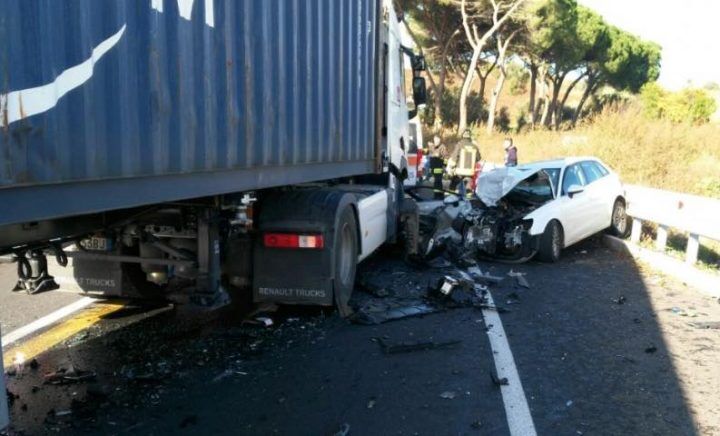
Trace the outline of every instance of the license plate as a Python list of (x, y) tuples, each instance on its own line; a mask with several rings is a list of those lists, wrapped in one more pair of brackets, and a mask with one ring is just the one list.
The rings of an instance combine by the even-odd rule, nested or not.
[(85, 250), (100, 251), (110, 251), (112, 247), (112, 240), (109, 238), (93, 236), (88, 238), (83, 239), (80, 243)]

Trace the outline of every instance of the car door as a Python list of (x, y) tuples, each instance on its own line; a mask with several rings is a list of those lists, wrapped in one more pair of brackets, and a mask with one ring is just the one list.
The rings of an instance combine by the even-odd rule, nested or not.
[(588, 230), (588, 235), (601, 231), (609, 226), (612, 206), (612, 200), (608, 198), (611, 196), (608, 185), (609, 179), (601, 170), (597, 163), (593, 161), (584, 161), (580, 163), (586, 182), (586, 190), (589, 195), (593, 211), (591, 223)]
[(571, 196), (568, 191), (571, 186), (576, 185), (580, 186), (584, 188), (586, 184), (584, 174), (579, 164), (572, 164), (565, 168), (562, 178), (560, 197), (558, 199), (558, 217), (563, 226), (565, 237), (565, 246), (569, 246), (586, 236), (592, 227), (591, 223), (593, 211), (590, 194), (584, 191), (575, 194)]

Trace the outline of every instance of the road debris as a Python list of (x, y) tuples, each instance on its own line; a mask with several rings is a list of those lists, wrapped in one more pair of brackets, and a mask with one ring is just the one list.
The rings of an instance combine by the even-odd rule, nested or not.
[(350, 430), (350, 426), (348, 423), (344, 423), (337, 432), (335, 432), (333, 436), (345, 436), (349, 435)]
[(626, 297), (624, 296), (620, 296), (616, 299), (613, 299), (613, 303), (617, 304), (618, 305), (623, 305), (626, 301)]
[(494, 385), (499, 387), (500, 386), (505, 386), (509, 385), (509, 382), (507, 378), (503, 377), (504, 378), (499, 378), (495, 373), (491, 371), (490, 373), (490, 377)]
[(367, 325), (375, 325), (395, 320), (411, 317), (420, 316), (436, 312), (440, 310), (421, 301), (415, 301), (409, 302), (403, 305), (399, 302), (384, 304), (381, 302), (371, 302), (367, 303), (360, 308), (356, 310), (355, 314), (350, 317), (351, 321), (358, 324)]
[(456, 393), (453, 391), (445, 391), (440, 394), (440, 398), (452, 400), (453, 399), (456, 397)]
[(525, 278), (526, 274), (521, 272), (517, 272), (511, 269), (507, 274), (509, 276), (515, 279), (518, 286), (523, 287), (528, 289), (531, 287)]
[(695, 322), (687, 323), (690, 325), (698, 329), (720, 330), (720, 321), (707, 321), (705, 322)]
[(373, 409), (376, 403), (376, 399), (373, 398), (369, 400), (367, 404), (367, 409)]
[(385, 354), (396, 354), (419, 351), (450, 348), (460, 344), (462, 340), (454, 340), (439, 342), (429, 341), (407, 342), (394, 344), (390, 344), (381, 338), (378, 338), (378, 343)]
[(645, 353), (651, 354), (656, 352), (657, 351), (657, 347), (654, 345), (645, 348)]
[(96, 373), (92, 371), (88, 371), (78, 370), (71, 365), (69, 369), (59, 368), (57, 371), (45, 374), (44, 379), (44, 384), (60, 385), (78, 383), (90, 381), (96, 379)]

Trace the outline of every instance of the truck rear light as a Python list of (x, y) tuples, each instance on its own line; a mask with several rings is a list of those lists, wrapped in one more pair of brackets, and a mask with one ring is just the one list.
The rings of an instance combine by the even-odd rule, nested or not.
[(263, 239), (265, 247), (276, 248), (297, 248), (320, 249), (324, 247), (324, 239), (322, 235), (293, 234), (285, 233), (266, 233)]

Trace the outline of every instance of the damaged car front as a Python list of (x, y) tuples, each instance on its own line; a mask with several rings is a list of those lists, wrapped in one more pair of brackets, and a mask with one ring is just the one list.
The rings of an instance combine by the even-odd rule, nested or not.
[(463, 248), (479, 258), (487, 258), (515, 263), (524, 262), (534, 257), (538, 250), (541, 236), (544, 230), (544, 224), (535, 221), (542, 215), (541, 209), (555, 198), (556, 192), (553, 170), (536, 169), (500, 168), (481, 175), (475, 193), (477, 198), (470, 201), (472, 207), (463, 209), (453, 222), (453, 228), (461, 235)]

